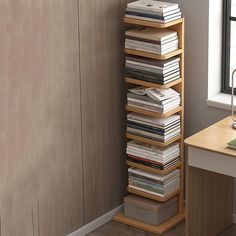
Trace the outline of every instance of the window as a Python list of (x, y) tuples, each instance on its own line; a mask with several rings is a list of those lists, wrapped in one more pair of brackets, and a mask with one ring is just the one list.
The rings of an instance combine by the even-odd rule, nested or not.
[(233, 70), (236, 69), (236, 0), (223, 0), (224, 7), (223, 8), (223, 47), (222, 74), (222, 92), (225, 93), (231, 93), (231, 78)]

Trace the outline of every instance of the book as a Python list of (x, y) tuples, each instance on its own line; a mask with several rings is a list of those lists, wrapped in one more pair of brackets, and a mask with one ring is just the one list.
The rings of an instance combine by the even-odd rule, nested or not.
[(178, 41), (178, 36), (174, 36), (162, 41), (158, 41), (147, 39), (134, 37), (132, 36), (126, 36), (126, 39), (133, 40), (141, 42), (144, 42), (153, 44), (161, 46), (164, 46), (169, 43), (173, 41), (177, 41), (178, 43), (179, 39)]
[(175, 114), (165, 118), (160, 118), (152, 117), (137, 113), (133, 112), (132, 112), (128, 114), (127, 115), (128, 120), (133, 119), (135, 121), (140, 122), (144, 122), (148, 124), (153, 125), (155, 128), (155, 125), (159, 126), (164, 128), (169, 126), (170, 125), (174, 124), (172, 123), (180, 122), (180, 115)]
[(163, 2), (154, 0), (137, 0), (139, 1), (132, 2), (127, 4), (127, 7), (135, 9), (146, 10), (146, 11), (159, 12), (163, 13), (167, 12), (172, 11), (179, 8), (178, 4), (176, 3)]
[(178, 16), (176, 16), (172, 18), (164, 20), (157, 19), (148, 17), (139, 16), (128, 14), (126, 14), (125, 17), (136, 19), (142, 20), (151, 21), (159, 23), (164, 23), (162, 24), (168, 23), (175, 20), (181, 19), (181, 14)]
[(155, 68), (161, 69), (163, 70), (172, 66), (173, 64), (178, 63), (180, 62), (180, 58), (179, 56), (170, 58), (171, 59), (164, 60), (160, 60), (148, 59), (136, 56), (126, 56), (126, 61), (132, 62), (134, 63), (138, 63), (145, 66), (149, 66)]
[(154, 68), (148, 66), (142, 65), (137, 64), (132, 62), (126, 61), (126, 65), (125, 63), (127, 69), (131, 68), (132, 69), (138, 70), (149, 73), (147, 72), (155, 73), (159, 76), (166, 76), (176, 72), (178, 72), (180, 71), (180, 67), (179, 63), (174, 64), (173, 66), (163, 70)]
[(141, 47), (160, 50), (165, 50), (173, 46), (179, 45), (177, 44), (179, 43), (178, 39), (176, 39), (167, 43), (163, 44), (160, 45), (160, 44), (151, 43), (137, 40), (130, 39), (126, 39), (125, 42), (126, 45), (131, 46)]
[(235, 149), (236, 151), (236, 139), (235, 139), (231, 140), (231, 141), (226, 144), (228, 144), (228, 148), (233, 149)]
[(165, 12), (159, 12), (149, 11), (148, 9), (146, 10), (137, 9), (129, 7), (126, 8), (126, 13), (135, 13), (148, 14), (150, 17), (150, 15), (152, 16), (156, 16), (163, 17), (163, 18), (173, 14), (178, 13), (180, 12), (180, 8), (177, 8), (173, 10)]
[(146, 95), (150, 98), (155, 101), (161, 102), (165, 100), (167, 100), (174, 97), (179, 97), (180, 95), (178, 92), (171, 88), (164, 89), (148, 88), (141, 86), (137, 86), (139, 87), (136, 87), (128, 90), (131, 92), (137, 95), (142, 96)]
[(170, 30), (166, 29), (160, 29), (144, 27), (140, 27), (142, 28), (133, 28), (129, 30), (128, 29), (125, 33), (126, 36), (136, 37), (137, 38), (147, 39), (155, 41), (163, 41), (169, 39), (169, 38), (177, 36), (177, 32), (175, 31)]

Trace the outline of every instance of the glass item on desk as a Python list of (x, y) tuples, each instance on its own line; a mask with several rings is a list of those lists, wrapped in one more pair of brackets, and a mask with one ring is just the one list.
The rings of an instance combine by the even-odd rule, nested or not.
[(232, 74), (232, 87), (231, 102), (231, 114), (233, 121), (232, 127), (235, 129), (236, 129), (236, 118), (234, 116), (234, 75), (236, 71), (236, 69), (235, 69)]

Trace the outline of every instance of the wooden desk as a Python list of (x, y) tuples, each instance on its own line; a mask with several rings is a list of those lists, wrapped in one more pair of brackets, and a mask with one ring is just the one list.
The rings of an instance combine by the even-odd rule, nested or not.
[(236, 130), (232, 130), (232, 119), (229, 117), (205, 129), (185, 140), (185, 144), (187, 145), (188, 158), (187, 179), (187, 205), (188, 209), (187, 228), (188, 236), (216, 236), (232, 224), (233, 204), (233, 177), (236, 177), (236, 150), (228, 149), (227, 147), (227, 143), (236, 137)]

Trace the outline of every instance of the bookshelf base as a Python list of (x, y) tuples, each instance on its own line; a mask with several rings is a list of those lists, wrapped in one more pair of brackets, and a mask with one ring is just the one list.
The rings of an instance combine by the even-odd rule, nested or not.
[(156, 234), (161, 235), (167, 232), (176, 226), (184, 221), (185, 221), (185, 213), (179, 214), (171, 218), (162, 224), (158, 226), (151, 225), (128, 217), (124, 216), (123, 212), (121, 212), (119, 213), (113, 217), (113, 220), (139, 229), (152, 233)]

